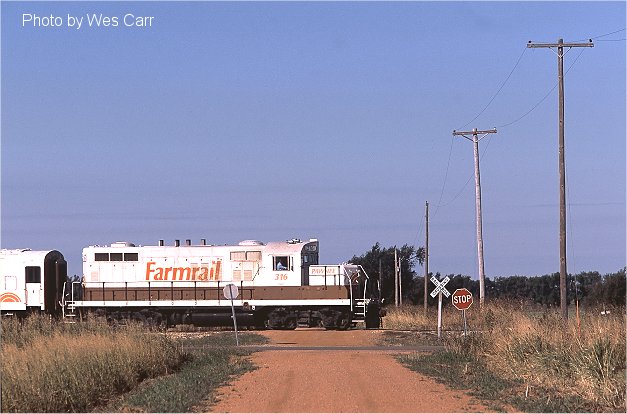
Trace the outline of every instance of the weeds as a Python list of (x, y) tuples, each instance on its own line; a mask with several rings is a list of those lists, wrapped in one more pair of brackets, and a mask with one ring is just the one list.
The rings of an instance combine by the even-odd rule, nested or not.
[[(201, 401), (215, 398), (215, 390), (233, 375), (239, 375), (254, 368), (246, 357), (250, 353), (235, 347), (234, 332), (209, 332), (198, 335), (183, 333), (156, 333), (139, 326), (118, 326), (113, 329), (108, 324), (94, 321), (77, 324), (61, 324), (42, 316), (33, 316), (20, 321), (8, 319), (2, 319), (2, 352), (0, 363), (2, 374), (2, 412), (83, 412), (93, 410), (101, 412), (123, 411), (162, 412), (188, 412)], [(239, 334), (240, 344), (259, 344), (267, 341), (263, 336), (248, 332)]]
[(21, 322), (2, 320), (2, 354), (0, 358), (2, 404), (2, 412), (83, 412), (117, 394), (130, 390), (143, 380), (172, 372), (186, 359), (175, 343), (162, 334), (151, 333), (137, 326), (124, 327), (113, 330), (97, 323), (65, 325), (52, 322), (45, 317), (33, 316)]
[[(591, 310), (581, 318), (581, 332), (573, 318), (566, 327), (558, 313), (545, 310), (529, 312), (508, 304), (489, 304), (484, 309), (469, 316), (470, 334), (466, 336), (460, 334), (447, 336), (444, 341), (448, 350), (430, 355), (403, 356), (398, 358), (413, 369), (438, 378), (446, 383), (471, 386), (475, 395), (488, 399), (505, 401), (524, 411), (559, 412), (588, 411), (625, 412), (625, 365), (626, 355), (624, 311), (616, 312), (610, 317)], [(449, 327), (456, 323), (449, 315), (448, 319)], [(412, 311), (402, 310), (402, 315), (409, 315)], [(425, 324), (421, 316), (416, 323)], [(413, 324), (406, 321), (405, 326)]]
[[(136, 389), (117, 400), (97, 410), (103, 412), (189, 412), (201, 402), (205, 400), (211, 404), (216, 402), (216, 389), (225, 383), (234, 375), (240, 375), (254, 369), (253, 365), (246, 357), (250, 352), (235, 347), (233, 332), (221, 332), (219, 333), (208, 333), (202, 336), (179, 336), (179, 340), (184, 348), (191, 351), (190, 359), (181, 366), (180, 370), (170, 375), (142, 384)], [(267, 339), (260, 335), (246, 332), (240, 334), (240, 343), (253, 344), (265, 343)]]

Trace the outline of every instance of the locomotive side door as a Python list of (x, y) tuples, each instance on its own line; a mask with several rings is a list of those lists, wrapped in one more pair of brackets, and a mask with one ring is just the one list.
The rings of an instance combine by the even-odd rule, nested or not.
[(41, 296), (42, 285), (41, 284), (41, 266), (25, 266), (26, 303), (26, 306), (33, 307), (41, 307), (42, 303)]
[(309, 267), (312, 265), (318, 265), (318, 245), (317, 241), (315, 242), (311, 242), (305, 245), (302, 250), (301, 255), (301, 286), (309, 286)]

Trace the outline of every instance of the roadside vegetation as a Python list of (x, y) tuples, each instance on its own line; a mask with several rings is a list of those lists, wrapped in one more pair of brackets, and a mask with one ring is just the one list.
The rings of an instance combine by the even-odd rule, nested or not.
[(11, 318), (2, 320), (2, 354), (0, 360), (3, 412), (84, 412), (106, 399), (134, 388), (141, 381), (171, 372), (179, 367), (186, 358), (175, 344), (163, 335), (150, 333), (137, 326), (111, 328), (105, 324), (97, 321), (73, 324), (61, 324), (42, 316), (31, 316), (22, 321)]
[[(248, 358), (252, 351), (236, 347), (234, 332), (224, 332), (182, 333), (172, 333), (171, 335), (189, 358), (176, 372), (141, 384), (136, 388), (103, 406), (98, 407), (97, 412), (181, 412), (204, 411), (217, 401), (217, 389), (228, 382), (232, 377), (241, 375), (256, 368)], [(250, 332), (239, 332), (239, 345), (263, 344), (267, 341), (266, 337)]]
[[(470, 394), (492, 403), (492, 409), (503, 410), (505, 404), (526, 412), (625, 412), (625, 379), (626, 373), (625, 308), (614, 308), (610, 314), (601, 314), (601, 309), (588, 309), (580, 314), (580, 325), (573, 311), (565, 328), (557, 309), (527, 309), (519, 303), (488, 303), (481, 312), (477, 307), (467, 312), (469, 332), (463, 336), (463, 324), (460, 311), (448, 307), (443, 316), (443, 332), (441, 341), (445, 346), (445, 350), (427, 354), (402, 355), (397, 358), (410, 368), (436, 378), (453, 387), (467, 389)], [(385, 328), (410, 329), (415, 332), (388, 333), (386, 341), (411, 341), (411, 335), (433, 338), (437, 320), (433, 309), (425, 318), (422, 307), (388, 308), (388, 316), (384, 317)]]
[[(246, 358), (247, 352), (235, 347), (233, 332), (221, 332), (194, 339), (184, 335), (151, 331), (141, 326), (133, 325), (112, 327), (99, 321), (70, 324), (57, 323), (44, 316), (31, 316), (21, 321), (11, 318), (2, 319), (2, 352), (0, 357), (2, 412), (75, 412), (100, 411), (186, 412), (201, 401), (206, 399), (232, 375), (241, 373), (254, 368)], [(261, 337), (251, 333), (245, 333), (240, 336), (240, 343), (263, 343)]]

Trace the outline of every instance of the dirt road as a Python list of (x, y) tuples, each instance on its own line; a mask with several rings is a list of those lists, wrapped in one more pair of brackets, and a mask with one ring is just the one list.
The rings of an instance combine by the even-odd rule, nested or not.
[[(355, 346), (360, 347), (376, 345), (380, 332), (359, 330), (341, 331), (298, 330), (294, 331), (269, 331), (262, 333), (269, 338), (272, 350), (256, 352), (251, 359), (259, 368), (242, 376), (219, 390), (219, 402), (212, 407), (206, 403), (197, 407), (197, 411), (250, 413), (255, 412), (291, 412), (296, 413), (315, 412), (484, 412), (488, 409), (465, 394), (450, 389), (399, 364), (391, 353), (379, 351), (345, 350), (290, 350), (289, 347), (348, 347)], [(286, 347), (277, 351), (276, 346)]]

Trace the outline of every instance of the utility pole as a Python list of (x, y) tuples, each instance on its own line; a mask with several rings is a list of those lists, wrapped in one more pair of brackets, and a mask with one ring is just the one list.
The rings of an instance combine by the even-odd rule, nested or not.
[(401, 307), (403, 303), (402, 294), (402, 276), (401, 257), (399, 257), (397, 264), (398, 273), (399, 283), (399, 304)]
[[(379, 283), (381, 283), (383, 279), (382, 272), (382, 259), (383, 258), (379, 257)], [(382, 300), (380, 288), (379, 286), (379, 294), (380, 298), (378, 299)]]
[[(453, 131), (454, 136), (459, 135), (473, 142), (474, 154), (475, 189), (476, 201), (476, 227), (477, 239), (478, 261), (479, 272), (480, 292), (480, 307), (483, 308), (485, 299), (485, 279), (484, 264), (483, 247), (482, 224), (481, 197), (479, 158), (479, 152), (478, 145), (480, 140), (489, 134), (497, 132), (495, 127), (493, 130), (478, 131), (475, 127), (472, 131)], [(472, 134), (472, 138), (468, 137), (469, 134)]]
[(395, 291), (395, 306), (397, 307), (399, 306), (398, 291), (398, 281), (397, 260), (397, 252), (396, 247), (395, 245), (394, 256), (394, 271)]
[(428, 290), (427, 286), (428, 282), (429, 268), (429, 204), (427, 200), (426, 205), (426, 210), (425, 215), (426, 223), (425, 246), (425, 265), (424, 288), (424, 315), (427, 316), (427, 308)]
[(565, 322), (568, 318), (567, 295), (567, 274), (566, 251), (566, 194), (565, 171), (564, 130), (564, 79), (563, 66), (564, 48), (583, 47), (594, 47), (591, 39), (586, 43), (566, 43), (560, 38), (557, 43), (532, 43), (530, 40), (527, 45), (528, 48), (557, 48), (558, 66), (558, 89), (559, 93), (558, 100), (558, 122), (559, 126), (558, 137), (558, 153), (559, 175), (560, 201), (560, 226), (559, 231), (560, 249), (560, 304), (562, 317)]

